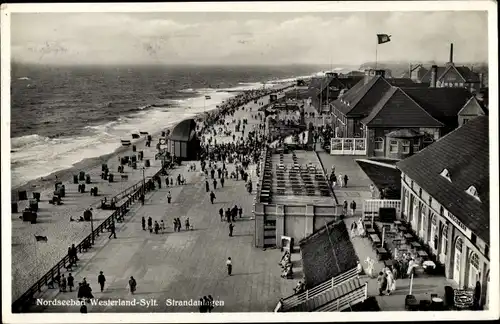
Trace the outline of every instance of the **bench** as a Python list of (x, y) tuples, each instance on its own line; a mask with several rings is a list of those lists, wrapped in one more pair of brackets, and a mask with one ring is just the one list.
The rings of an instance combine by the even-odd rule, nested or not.
[(121, 176), (121, 180), (127, 181), (128, 179), (128, 175), (126, 175), (122, 174)]

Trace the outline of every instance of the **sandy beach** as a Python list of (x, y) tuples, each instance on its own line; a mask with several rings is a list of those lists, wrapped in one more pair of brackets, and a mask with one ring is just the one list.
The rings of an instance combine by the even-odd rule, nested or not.
[[(32, 192), (41, 192), (41, 199), (39, 206), (37, 224), (31, 224), (20, 219), (21, 213), (12, 214), (12, 298), (16, 299), (37, 281), (42, 275), (48, 271), (63, 257), (67, 254), (67, 248), (72, 244), (77, 244), (91, 233), (91, 227), (89, 222), (69, 222), (70, 216), (76, 219), (83, 214), (84, 210), (90, 206), (94, 206), (94, 228), (111, 215), (112, 211), (96, 209), (104, 197), (110, 199), (120, 192), (141, 181), (143, 163), (139, 161), (136, 171), (125, 165), (125, 172), (128, 176), (128, 180), (123, 181), (117, 172), (120, 156), (129, 156), (134, 154), (131, 147), (121, 147), (113, 153), (96, 158), (85, 159), (68, 169), (56, 172), (48, 176), (34, 180), (22, 186), (12, 189), (12, 197), (17, 196), (17, 191), (26, 190), (28, 194), (28, 198), (32, 197)], [(146, 178), (155, 174), (161, 167), (160, 161), (155, 161), (156, 144), (162, 132), (152, 134), (153, 140), (149, 149), (145, 147), (145, 135), (133, 142), (137, 147), (137, 151), (144, 151), (144, 159), (149, 159), (152, 167), (146, 168), (145, 173)], [(56, 179), (64, 184), (66, 188), (66, 195), (61, 206), (53, 206), (47, 202), (52, 196)], [(81, 170), (91, 175), (92, 184), (86, 186), (86, 193), (79, 193), (77, 189), (78, 185), (73, 183), (73, 175), (78, 174)], [(115, 183), (110, 183), (100, 178), (102, 164), (107, 164), (110, 172), (115, 174)], [(34, 235), (47, 236), (48, 242), (44, 244), (35, 242)], [(90, 196), (89, 190), (91, 186), (99, 187), (99, 197)], [(20, 204), (19, 212), (25, 207)], [(194, 118), (203, 117), (203, 113)]]

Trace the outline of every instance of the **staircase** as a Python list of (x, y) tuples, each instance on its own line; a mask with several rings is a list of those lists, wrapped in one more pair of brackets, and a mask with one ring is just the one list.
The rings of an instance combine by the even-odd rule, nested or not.
[(322, 295), (347, 282), (353, 279), (357, 279), (357, 268), (352, 269), (347, 271), (312, 288), (301, 293), (290, 296), (281, 300), (280, 301), (275, 309), (275, 312), (286, 312), (291, 310), (296, 307)]

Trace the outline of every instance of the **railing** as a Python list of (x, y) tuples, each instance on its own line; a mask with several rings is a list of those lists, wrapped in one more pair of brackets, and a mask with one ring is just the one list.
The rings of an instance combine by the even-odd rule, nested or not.
[(325, 305), (313, 311), (316, 312), (339, 312), (348, 308), (350, 308), (354, 305), (367, 299), (367, 289), (368, 285), (366, 282), (364, 285), (340, 297), (332, 302)]
[(367, 219), (373, 221), (378, 219), (379, 213), (379, 208), (394, 208), (396, 211), (396, 215), (400, 215), (401, 211), (401, 200), (377, 199), (368, 199), (363, 202), (363, 220)]
[[(32, 303), (33, 297), (37, 292), (41, 292), (41, 288), (51, 282), (54, 282), (55, 277), (61, 274), (61, 269), (66, 269), (67, 265), (71, 264), (69, 256), (66, 255), (52, 268), (12, 304), (12, 313), (20, 313), (27, 309)], [(115, 211), (90, 234), (75, 247), (80, 254), (82, 251), (92, 247), (92, 237), (99, 236), (99, 234), (105, 231), (113, 222), (114, 224), (116, 218), (124, 216), (128, 211), (129, 206), (138, 200), (143, 191), (143, 184), (142, 180), (138, 183), (130, 187), (136, 189), (123, 204), (118, 207)], [(151, 179), (145, 183), (145, 192), (152, 190), (152, 181)], [(160, 169), (153, 178), (161, 173), (163, 169)]]
[(281, 305), (280, 309), (285, 311), (294, 307), (325, 292), (348, 280), (353, 278), (357, 276), (357, 269), (356, 267), (352, 269), (328, 280), (304, 292), (290, 296), (284, 299), (280, 300)]

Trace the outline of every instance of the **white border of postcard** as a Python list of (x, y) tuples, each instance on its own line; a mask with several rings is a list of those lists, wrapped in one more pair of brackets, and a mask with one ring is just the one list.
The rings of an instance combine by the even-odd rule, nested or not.
[[(357, 321), (462, 320), (499, 319), (499, 290), (499, 237), (498, 196), (498, 58), (497, 3), (493, 1), (454, 1), (344, 2), (296, 2), (182, 3), (172, 3), (54, 4), (1, 4), (1, 117), (1, 135), (2, 205), (2, 215), (10, 215), (10, 158), (10, 112), (10, 14), (16, 12), (158, 12), (166, 11), (175, 12), (193, 11), (204, 12), (269, 12), (384, 11), (488, 11), (488, 47), (490, 99), (490, 150), (490, 176), (491, 250), (491, 280), (489, 286), (490, 298), (489, 302), (490, 310), (475, 312), (470, 311), (454, 312), (413, 312), (410, 317), (407, 312), (381, 312), (371, 313), (368, 318), (365, 313), (228, 313), (214, 313), (207, 315), (188, 313), (122, 314), (118, 313), (78, 314), (11, 314), (11, 280), (2, 280), (2, 309), (3, 321), (7, 323), (91, 323), (114, 322), (126, 323), (141, 322), (157, 323), (166, 322), (251, 322), (266, 321), (270, 322), (345, 321)], [(10, 218), (2, 216), (2, 278), (10, 278), (11, 272), (10, 239), (11, 233)]]

